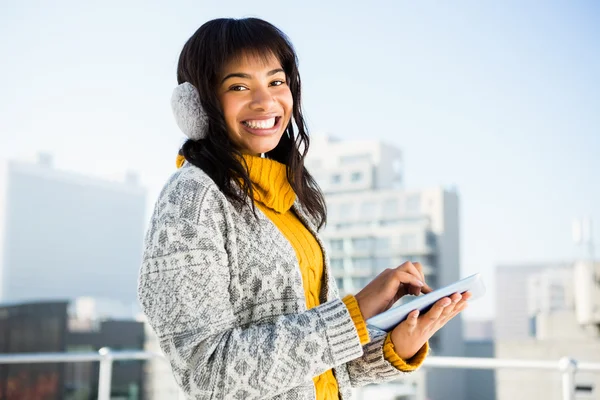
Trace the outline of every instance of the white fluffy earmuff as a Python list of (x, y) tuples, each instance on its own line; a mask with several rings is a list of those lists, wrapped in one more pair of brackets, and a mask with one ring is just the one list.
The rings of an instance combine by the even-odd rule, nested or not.
[(171, 105), (176, 122), (179, 127), (187, 137), (193, 140), (199, 140), (206, 137), (208, 126), (208, 118), (200, 102), (200, 97), (197, 89), (190, 82), (184, 82), (176, 87), (173, 92), (171, 100)]

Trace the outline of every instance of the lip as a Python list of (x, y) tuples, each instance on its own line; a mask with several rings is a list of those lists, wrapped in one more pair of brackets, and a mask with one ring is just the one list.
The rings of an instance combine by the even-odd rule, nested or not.
[[(268, 115), (264, 116), (248, 118), (240, 122), (240, 124), (245, 131), (253, 135), (260, 136), (268, 136), (277, 133), (280, 129), (282, 122), (282, 116), (276, 115)], [(275, 124), (272, 128), (266, 129), (255, 129), (247, 126), (242, 122), (249, 120), (265, 120), (271, 118), (276, 118)]]

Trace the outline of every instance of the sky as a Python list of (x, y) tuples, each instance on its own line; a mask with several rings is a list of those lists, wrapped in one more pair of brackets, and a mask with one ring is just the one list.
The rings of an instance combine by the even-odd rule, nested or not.
[(77, 1), (3, 1), (0, 16), (0, 159), (34, 160), (38, 152), (52, 153), (58, 168), (121, 181), (126, 171), (137, 171), (148, 190), (148, 213), (164, 181), (174, 172), (174, 157), (184, 138), (173, 120), (169, 100), (176, 81), (176, 64), (181, 47), (202, 23), (217, 17), (258, 17), (268, 20), (288, 34), (298, 53), (303, 86), (303, 107), (311, 134), (328, 133), (345, 140), (379, 139), (403, 149), (406, 188), (456, 187), (460, 197), (461, 275), (480, 272), (490, 290), (486, 297), (470, 305), (466, 318), (491, 318), (502, 289), (494, 286), (494, 270), (497, 265), (537, 262), (570, 261), (582, 254), (571, 239), (571, 219), (587, 215), (600, 225), (600, 23), (600, 5), (594, 1), (380, 1), (368, 2), (328, 1), (279, 2), (269, 1), (106, 1), (93, 3)]

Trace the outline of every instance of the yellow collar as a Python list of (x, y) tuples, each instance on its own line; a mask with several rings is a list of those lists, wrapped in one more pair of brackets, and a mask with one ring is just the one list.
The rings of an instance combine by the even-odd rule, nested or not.
[[(287, 174), (286, 165), (273, 160), (256, 156), (246, 155), (243, 156), (248, 166), (248, 171), (250, 179), (253, 184), (254, 194), (254, 200), (261, 203), (279, 213), (285, 213), (291, 208), (295, 201), (296, 196), (287, 178)], [(176, 161), (177, 168), (181, 168), (186, 160), (183, 156), (178, 155)]]
[(287, 170), (286, 165), (271, 159), (263, 158), (257, 156), (243, 155), (248, 167), (248, 171), (250, 179), (253, 184), (254, 194), (254, 200), (261, 203), (279, 213), (284, 213), (288, 211), (294, 203), (296, 196), (287, 178)]

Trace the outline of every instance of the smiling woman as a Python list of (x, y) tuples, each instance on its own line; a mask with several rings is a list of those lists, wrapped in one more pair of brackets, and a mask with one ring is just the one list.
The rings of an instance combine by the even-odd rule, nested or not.
[(327, 220), (323, 195), (303, 164), (310, 144), (300, 106), (300, 80), (295, 53), (287, 37), (267, 21), (251, 19), (220, 19), (207, 22), (186, 42), (179, 60), (176, 86), (172, 102), (177, 123), (189, 137), (179, 153), (179, 167), (159, 195), (146, 237), (138, 290), (140, 302), (180, 385), (188, 399), (252, 399), (345, 400), (351, 398), (351, 387), (390, 380), (419, 368), (428, 353), (428, 339), (466, 306), (466, 298), (457, 293), (441, 300), (422, 317), (416, 312), (388, 333), (367, 328), (364, 320), (385, 311), (403, 295), (431, 292), (419, 263), (406, 263), (383, 272), (358, 293), (341, 298), (318, 232)]
[(257, 155), (269, 152), (276, 147), (289, 123), (292, 114), (293, 100), (291, 92), (286, 80), (286, 75), (278, 60), (273, 54), (269, 54), (265, 57), (259, 57), (253, 54), (244, 54), (225, 65), (218, 95), (221, 104), (230, 139), (239, 151), (244, 154)]

